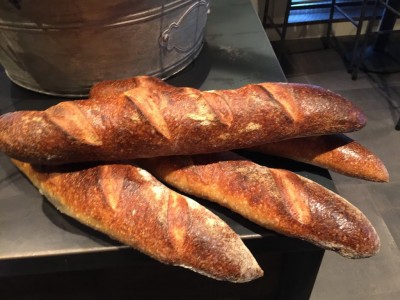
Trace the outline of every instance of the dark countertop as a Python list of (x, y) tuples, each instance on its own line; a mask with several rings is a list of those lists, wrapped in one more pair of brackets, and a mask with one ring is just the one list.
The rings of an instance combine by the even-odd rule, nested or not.
[[(129, 264), (142, 261), (151, 262), (147, 257), (85, 226), (66, 216), (60, 214), (19, 172), (5, 155), (0, 154), (0, 276), (43, 273), (55, 271), (78, 270)], [(208, 24), (205, 44), (198, 58), (187, 68), (167, 81), (177, 86), (190, 86), (204, 90), (236, 88), (248, 83), (267, 81), (286, 81), (281, 68), (259, 20), (249, 0), (226, 1), (212, 1)], [(322, 255), (323, 251), (305, 242), (285, 237), (261, 228), (218, 206), (200, 201), (214, 211), (238, 232), (254, 252), (285, 252), (314, 251)], [(43, 109), (65, 99), (42, 95), (21, 88), (10, 82), (2, 69), (0, 75), (0, 113), (25, 109)], [(275, 158), (257, 155), (250, 157), (262, 164), (290, 169), (331, 189), (335, 189), (327, 171), (301, 164)], [(316, 263), (316, 273), (320, 265)]]

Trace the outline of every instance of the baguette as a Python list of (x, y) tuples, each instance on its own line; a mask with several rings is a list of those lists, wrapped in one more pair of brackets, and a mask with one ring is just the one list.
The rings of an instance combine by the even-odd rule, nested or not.
[(236, 282), (246, 282), (262, 276), (263, 272), (240, 238), (225, 222), (196, 202), (169, 189), (144, 170), (130, 164), (93, 165), (88, 167), (78, 166), (35, 166), (28, 163), (13, 160), (14, 164), (25, 174), (46, 198), (62, 212), (95, 229), (164, 263), (185, 267), (215, 279)]
[(9, 156), (19, 160), (33, 163), (58, 164), (85, 161), (110, 161), (170, 155), (208, 153), (241, 148), (246, 148), (265, 143), (302, 136), (317, 135), (358, 130), (364, 126), (366, 121), (364, 114), (347, 100), (338, 95), (319, 87), (299, 84), (279, 83), (269, 83), (251, 84), (235, 90), (208, 91), (204, 92), (190, 88), (175, 88), (158, 79), (147, 77), (129, 80), (127, 87), (136, 86), (121, 93), (123, 84), (108, 84), (109, 92), (105, 92), (107, 84), (99, 84), (89, 100), (79, 100), (62, 102), (43, 111), (20, 111), (6, 114), (0, 117), (0, 150)]
[(253, 147), (248, 150), (287, 158), (325, 168), (338, 173), (349, 176), (366, 180), (378, 182), (389, 182), (389, 174), (384, 164), (376, 155), (360, 144), (343, 134), (309, 137), (307, 137), (287, 140), (273, 143), (269, 143)]
[(236, 212), (256, 223), (266, 228), (288, 236), (305, 240), (323, 248), (337, 252), (345, 257), (354, 258), (360, 258), (372, 256), (378, 252), (380, 247), (379, 238), (374, 228), (362, 212), (337, 194), (310, 180), (286, 170), (268, 168), (257, 164), (242, 157), (232, 152), (227, 152), (211, 155), (162, 157), (139, 160), (140, 164), (159, 178), (182, 192), (215, 202)]

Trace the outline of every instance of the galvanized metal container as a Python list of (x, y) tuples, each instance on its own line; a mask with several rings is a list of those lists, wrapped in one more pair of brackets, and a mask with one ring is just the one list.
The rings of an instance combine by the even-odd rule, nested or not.
[(76, 97), (85, 96), (93, 84), (103, 80), (124, 78), (146, 74), (166, 78), (179, 71), (192, 62), (201, 50), (205, 31), (209, 0), (183, 0), (177, 1), (163, 0), (53, 0), (0, 0), (0, 62), (4, 67), (9, 78), (15, 83), (28, 89), (48, 94)]

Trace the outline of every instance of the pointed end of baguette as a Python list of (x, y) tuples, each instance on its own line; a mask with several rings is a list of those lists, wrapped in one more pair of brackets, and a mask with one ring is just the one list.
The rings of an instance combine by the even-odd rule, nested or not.
[(44, 121), (44, 119), (40, 111), (16, 111), (0, 116), (0, 152), (2, 152), (8, 156), (24, 161), (28, 161), (35, 162), (38, 157), (43, 156), (40, 151), (41, 145), (38, 136), (47, 134), (46, 129), (41, 126)]
[(259, 266), (256, 262), (255, 265), (250, 265), (245, 268), (242, 273), (237, 276), (225, 277), (215, 276), (208, 274), (210, 273), (203, 272), (193, 268), (193, 267), (183, 265), (179, 265), (179, 267), (181, 267), (185, 268), (212, 279), (220, 281), (225, 281), (235, 283), (245, 283), (253, 281), (260, 278), (264, 276), (264, 272)]
[[(190, 234), (197, 236), (195, 243), (191, 244), (191, 249), (204, 249), (201, 251), (192, 251), (192, 253), (197, 253), (196, 258), (190, 257), (188, 261), (192, 261), (192, 266), (196, 267), (196, 272), (218, 280), (239, 283), (249, 282), (263, 276), (264, 273), (252, 253), (246, 246), (240, 237), (223, 221), (216, 217), (211, 211), (202, 209), (198, 203), (188, 199), (188, 203), (191, 208), (191, 219)], [(207, 243), (202, 239), (207, 236)], [(212, 246), (212, 251), (206, 249)]]
[[(367, 117), (360, 108), (351, 101), (343, 96), (332, 91), (319, 86), (293, 83), (291, 84), (296, 100), (295, 100), (302, 108), (303, 117), (307, 117), (309, 121), (306, 128), (299, 128), (302, 133), (306, 129), (321, 130), (320, 134), (328, 134), (336, 132), (349, 132), (358, 131), (367, 125)], [(319, 121), (322, 117), (325, 123), (322, 129), (318, 121)]]
[(388, 171), (384, 165), (383, 164), (382, 162), (381, 172), (377, 179), (377, 183), (378, 182), (388, 183), (390, 180), (390, 175)]
[(307, 178), (298, 176), (304, 183), (305, 186), (308, 191), (309, 202), (311, 211), (315, 211), (314, 226), (311, 231), (313, 234), (309, 236), (311, 241), (323, 248), (334, 251), (346, 258), (350, 258), (354, 259), (371, 257), (377, 254), (380, 249), (380, 239), (375, 228), (365, 214), (359, 209), (348, 201), (332, 191), (314, 182)]
[(243, 274), (236, 280), (232, 282), (240, 283), (244, 283), (252, 281), (257, 279), (263, 277), (264, 273), (264, 272), (255, 260), (254, 258), (254, 262), (248, 265), (244, 270)]
[(342, 256), (346, 258), (353, 259), (357, 259), (368, 258), (376, 255), (380, 252), (381, 244), (379, 236), (374, 227), (370, 223), (370, 226), (365, 226), (363, 232), (358, 235), (358, 242), (353, 248), (341, 247), (336, 250)]
[(235, 274), (225, 275), (222, 276), (218, 274), (212, 274), (208, 272), (204, 272), (198, 269), (194, 269), (194, 268), (190, 266), (180, 265), (180, 266), (191, 270), (204, 276), (220, 281), (225, 281), (235, 283), (245, 283), (253, 281), (260, 278), (264, 276), (264, 272), (254, 258), (255, 257), (247, 257), (247, 255), (242, 258), (242, 265), (239, 273)]

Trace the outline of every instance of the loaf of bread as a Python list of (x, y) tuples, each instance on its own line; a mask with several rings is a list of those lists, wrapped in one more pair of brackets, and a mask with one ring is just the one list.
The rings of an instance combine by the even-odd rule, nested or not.
[(222, 220), (198, 203), (169, 189), (158, 181), (146, 171), (131, 164), (88, 165), (40, 166), (13, 160), (14, 163), (50, 201), (62, 212), (87, 225), (164, 263), (184, 267), (215, 279), (236, 282), (246, 282), (262, 276), (263, 272), (238, 235)]
[(347, 201), (335, 193), (308, 179), (286, 170), (268, 168), (257, 164), (232, 152), (188, 156), (162, 157), (139, 160), (139, 164), (170, 185), (185, 193), (213, 201), (234, 211), (260, 225), (285, 235), (302, 239), (329, 250), (336, 251), (343, 256), (351, 258), (360, 258), (372, 256), (377, 253), (380, 247), (380, 240), (374, 228), (363, 213)]
[[(364, 127), (366, 120), (362, 112), (349, 101), (334, 93), (316, 86), (284, 83), (270, 83), (250, 84), (235, 90), (208, 91), (204, 92), (191, 88), (178, 88), (172, 87), (160, 80), (148, 77), (141, 77), (127, 81), (99, 84), (91, 94), (91, 99), (62, 102), (44, 111), (21, 111), (9, 113), (0, 117), (0, 150), (9, 156), (19, 160), (33, 163), (58, 164), (85, 161), (108, 161), (170, 155), (208, 153), (241, 148), (246, 148), (265, 143), (296, 137), (354, 131)], [(124, 84), (128, 87), (136, 86), (121, 93)]]
[(389, 182), (389, 174), (382, 160), (365, 147), (343, 134), (298, 138), (272, 143), (268, 143), (251, 148), (250, 150), (263, 153), (287, 158), (306, 163), (325, 168), (341, 174), (366, 180), (378, 182)]

